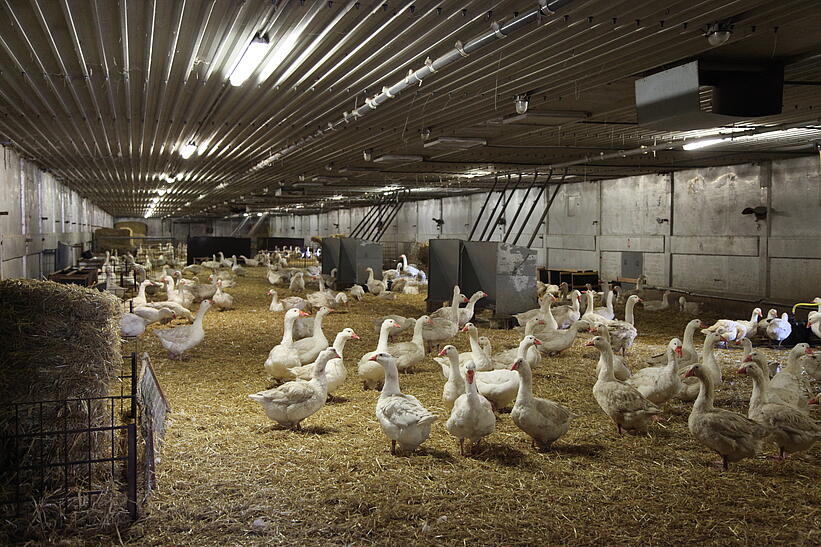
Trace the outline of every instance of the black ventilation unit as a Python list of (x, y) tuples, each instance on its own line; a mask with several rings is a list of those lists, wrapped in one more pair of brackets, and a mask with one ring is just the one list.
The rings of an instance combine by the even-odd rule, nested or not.
[[(728, 125), (744, 119), (781, 114), (784, 76), (783, 66), (775, 64), (745, 64), (697, 60), (637, 80), (635, 84), (637, 112), (639, 124), (667, 130), (690, 130)], [(702, 94), (702, 90), (709, 90), (708, 101)]]

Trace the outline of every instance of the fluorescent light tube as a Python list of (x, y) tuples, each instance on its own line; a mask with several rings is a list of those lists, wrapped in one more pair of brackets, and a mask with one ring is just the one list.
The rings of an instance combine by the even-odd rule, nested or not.
[(197, 145), (193, 141), (185, 145), (180, 148), (180, 154), (183, 159), (188, 159), (197, 151)]
[(248, 46), (230, 76), (229, 80), (232, 86), (239, 86), (243, 84), (258, 67), (267, 52), (269, 48), (269, 40), (265, 37), (256, 36)]
[(726, 141), (728, 139), (720, 138), (715, 138), (711, 139), (705, 139), (691, 142), (687, 143), (682, 146), (683, 150), (695, 150), (707, 147), (716, 145)]

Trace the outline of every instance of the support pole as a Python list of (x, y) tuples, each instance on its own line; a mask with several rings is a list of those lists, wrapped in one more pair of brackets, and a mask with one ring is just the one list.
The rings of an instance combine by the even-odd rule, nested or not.
[(546, 180), (543, 185), (541, 185), (539, 192), (533, 202), (529, 211), (512, 244), (516, 245), (520, 238), (531, 217), (551, 179), (553, 170), (551, 169), (548, 174)]
[(508, 238), (511, 234), (513, 230), (524, 205), (527, 200), (528, 196), (536, 181), (538, 176), (538, 171), (535, 171), (532, 181), (528, 187), (524, 196), (520, 202), (512, 221), (505, 234), (502, 242), (507, 242)]
[(521, 172), (520, 172), (516, 181), (501, 210), (498, 217), (491, 227), (490, 231), (488, 234), (488, 239), (489, 241), (492, 237), (493, 232), (498, 224), (498, 220), (503, 216), (510, 202), (518, 189), (519, 185), (521, 182), (522, 176)]
[(508, 188), (511, 180), (510, 174), (508, 174), (506, 183), (491, 213), (488, 221), (479, 238), (479, 241), (483, 241), (485, 234), (487, 230), (494, 222), (497, 209), (502, 200), (503, 199)]
[(492, 194), (495, 190), (498, 182), (498, 174), (496, 174), (494, 178), (494, 182), (491, 190), (487, 193), (486, 198), (482, 207), (477, 215), (470, 233), (467, 239), (468, 241), (472, 240), (474, 234), (479, 224)]
[(559, 190), (563, 184), (567, 174), (567, 169), (565, 169), (561, 179), (557, 185), (543, 213), (534, 229), (534, 231), (528, 243), (527, 247), (530, 248), (531, 247), (542, 224), (547, 216), (552, 204), (556, 197)]

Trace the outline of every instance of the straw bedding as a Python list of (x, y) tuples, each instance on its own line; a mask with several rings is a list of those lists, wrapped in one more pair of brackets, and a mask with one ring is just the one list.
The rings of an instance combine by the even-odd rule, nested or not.
[[(279, 428), (246, 395), (268, 387), (261, 363), (282, 335), (282, 313), (269, 313), (262, 268), (254, 269), (231, 290), (237, 310), (205, 315), (206, 340), (184, 361), (168, 361), (154, 335), (144, 335), (143, 349), (149, 351), (174, 411), (158, 472), (158, 487), (143, 518), (125, 539), (139, 545), (309, 545), (478, 544), (501, 545), (550, 544), (771, 544), (819, 544), (821, 520), (818, 510), (819, 446), (780, 465), (765, 457), (740, 462), (723, 474), (708, 465), (717, 457), (692, 439), (687, 430), (688, 404), (669, 405), (669, 422), (653, 425), (648, 435), (620, 435), (592, 398), (596, 352), (579, 341), (561, 356), (547, 360), (535, 373), (535, 394), (560, 401), (582, 416), (550, 452), (533, 452), (528, 438), (502, 413), (496, 431), (473, 457), (461, 458), (456, 441), (443, 428), (440, 367), (428, 358), (414, 373), (400, 375), (401, 388), (441, 415), (429, 440), (412, 456), (392, 457), (374, 416), (376, 391), (364, 392), (356, 375), (357, 358), (375, 347), (377, 337), (370, 320), (381, 314), (420, 315), (424, 308), (423, 296), (403, 296), (394, 301), (371, 299), (352, 304), (348, 312), (328, 315), (325, 330), (329, 340), (343, 327), (353, 327), (363, 340), (349, 342), (344, 351), (350, 374), (337, 399), (304, 422), (302, 433)], [(660, 353), (671, 336), (680, 336), (688, 317), (637, 312), (640, 336), (630, 361), (634, 369), (648, 356)], [(719, 351), (726, 380), (718, 394), (717, 405), (745, 413), (750, 390), (749, 379), (734, 374), (740, 350)], [(486, 331), (498, 350), (515, 345), (517, 337), (512, 331)], [(467, 349), (467, 334), (460, 334), (456, 346)]]

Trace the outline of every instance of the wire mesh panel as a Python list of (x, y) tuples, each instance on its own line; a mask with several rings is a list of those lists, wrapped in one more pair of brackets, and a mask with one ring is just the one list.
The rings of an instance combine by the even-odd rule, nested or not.
[(114, 506), (127, 509), (132, 519), (137, 517), (137, 498), (136, 465), (137, 457), (136, 354), (126, 359), (109, 396), (72, 398), (0, 404), (0, 518), (10, 522), (30, 518), (34, 514), (51, 521), (58, 521), (79, 510), (102, 510)]

